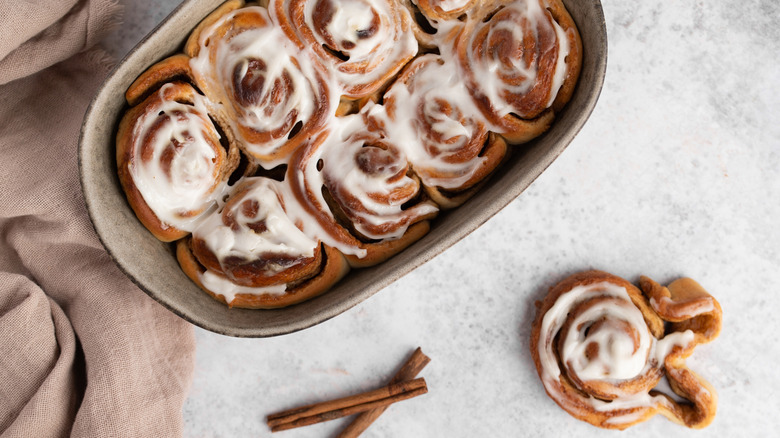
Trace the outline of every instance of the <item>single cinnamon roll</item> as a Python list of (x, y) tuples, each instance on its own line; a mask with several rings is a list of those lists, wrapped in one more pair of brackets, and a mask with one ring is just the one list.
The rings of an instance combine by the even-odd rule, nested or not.
[(470, 17), (456, 43), (457, 55), (465, 82), (477, 105), (496, 131), (512, 143), (523, 143), (538, 136), (548, 128), (554, 116), (570, 99), (580, 70), (582, 55), (581, 41), (575, 24), (559, 0), (514, 0), (497, 3), (487, 1), (474, 16)]
[(442, 208), (453, 208), (461, 204), (476, 191), (489, 174), (499, 166), (507, 152), (506, 142), (501, 138), (489, 132), (487, 124), (459, 77), (454, 63), (448, 63), (439, 55), (429, 54), (418, 58), (407, 67), (385, 94), (383, 105), (371, 108), (369, 115), (395, 143), (402, 147), (429, 196)]
[(338, 94), (330, 90), (328, 74), (313, 58), (309, 50), (302, 50), (288, 39), (280, 27), (271, 21), (267, 9), (257, 6), (233, 8), (241, 3), (234, 2), (209, 16), (192, 35), (186, 45), (195, 82), (213, 104), (226, 114), (231, 123), (244, 151), (256, 159), (264, 167), (269, 169), (286, 163), (293, 151), (307, 138), (323, 128), (329, 121), (338, 102)]
[(410, 172), (409, 163), (400, 149), (376, 133), (368, 130), (363, 115), (344, 116), (333, 124), (331, 132), (322, 134), (303, 147), (293, 159), (286, 178), (293, 192), (307, 211), (320, 225), (322, 232), (330, 240), (322, 240), (343, 252), (353, 266), (368, 266), (381, 262), (422, 237), (430, 229), (427, 220), (433, 218), (438, 212), (437, 206), (422, 195), (419, 180)]
[[(717, 396), (711, 385), (688, 369), (684, 361), (699, 343), (708, 342), (719, 334), (721, 323), (721, 310), (718, 302), (691, 279), (681, 279), (664, 288), (644, 276), (640, 283), (645, 294), (627, 281), (602, 271), (587, 271), (569, 277), (553, 287), (539, 306), (531, 337), (531, 352), (539, 374), (549, 396), (572, 416), (602, 428), (623, 429), (646, 420), (659, 413), (676, 422), (692, 428), (703, 428), (711, 422), (716, 412)], [(664, 376), (668, 380), (673, 391), (688, 402), (677, 402), (670, 396), (653, 389)]]
[(257, 308), (268, 308), (286, 306), (312, 297), (324, 291), (346, 274), (348, 266), (339, 252), (321, 244), (318, 240), (304, 233), (288, 213), (284, 191), (280, 183), (269, 178), (245, 178), (236, 187), (220, 212), (213, 213), (194, 230), (191, 239), (182, 240), (176, 249), (179, 261), (186, 274), (204, 290), (232, 307)]
[(412, 21), (408, 11), (396, 0), (272, 0), (269, 5), (272, 16), (290, 38), (298, 41), (301, 48), (307, 47), (314, 51), (322, 62), (331, 69), (335, 78), (341, 85), (344, 95), (351, 99), (363, 98), (379, 91), (417, 52), (417, 42), (411, 29)]
[(227, 180), (240, 161), (238, 151), (229, 137), (228, 130), (221, 129), (211, 117), (203, 98), (188, 83), (172, 82), (164, 85), (139, 104), (127, 111), (118, 128), (116, 148), (118, 175), (130, 205), (143, 225), (159, 239), (166, 242), (181, 238), (194, 229), (205, 214), (215, 209), (228, 188)]

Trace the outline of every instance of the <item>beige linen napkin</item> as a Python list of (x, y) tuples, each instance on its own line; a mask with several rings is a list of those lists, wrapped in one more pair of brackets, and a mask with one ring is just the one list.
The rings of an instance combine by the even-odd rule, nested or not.
[(108, 69), (105, 55), (94, 49), (84, 52), (109, 29), (118, 9), (114, 0), (41, 0), (34, 2), (0, 2), (0, 437), (97, 436), (167, 437), (181, 435), (182, 409), (193, 371), (194, 340), (191, 326), (143, 294), (119, 271), (102, 248), (87, 217), (78, 179), (77, 146), (80, 124), (88, 104)]

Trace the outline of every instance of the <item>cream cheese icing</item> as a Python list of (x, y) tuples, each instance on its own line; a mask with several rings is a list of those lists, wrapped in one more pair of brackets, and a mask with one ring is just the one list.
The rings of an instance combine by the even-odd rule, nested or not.
[[(158, 92), (162, 104), (143, 114), (133, 128), (134, 142), (143, 143), (143, 147), (135, 147), (129, 165), (129, 170), (135, 185), (146, 203), (164, 225), (172, 226), (185, 231), (192, 231), (202, 219), (204, 212), (216, 209), (216, 203), (224, 194), (227, 189), (226, 182), (218, 180), (220, 170), (216, 164), (219, 145), (219, 135), (208, 115), (205, 100), (198, 95), (194, 96), (192, 104), (181, 103), (166, 97), (166, 92), (173, 84), (165, 84)], [(208, 139), (204, 131), (208, 131), (213, 138)]]

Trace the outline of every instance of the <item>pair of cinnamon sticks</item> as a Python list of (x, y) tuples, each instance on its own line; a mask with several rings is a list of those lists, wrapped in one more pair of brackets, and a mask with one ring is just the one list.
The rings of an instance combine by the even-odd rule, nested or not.
[(374, 390), (351, 396), (292, 409), (267, 416), (267, 422), (272, 432), (276, 432), (318, 423), (360, 413), (337, 437), (341, 438), (357, 437), (371, 425), (391, 404), (427, 393), (427, 386), (424, 378), (416, 378), (420, 371), (430, 362), (430, 358), (425, 355), (419, 346), (391, 380), (387, 386)]

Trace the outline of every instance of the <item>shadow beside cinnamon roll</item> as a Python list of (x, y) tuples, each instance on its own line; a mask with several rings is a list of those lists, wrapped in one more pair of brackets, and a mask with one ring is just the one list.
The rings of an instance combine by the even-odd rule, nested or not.
[[(673, 421), (692, 428), (702, 428), (711, 423), (716, 413), (717, 395), (710, 384), (687, 368), (685, 360), (698, 344), (711, 341), (718, 335), (721, 325), (721, 308), (717, 301), (691, 279), (679, 279), (666, 288), (645, 277), (640, 280), (642, 291), (623, 279), (601, 271), (588, 271), (573, 275), (553, 287), (538, 307), (531, 338), (531, 352), (539, 375), (549, 396), (572, 416), (602, 428), (623, 429), (646, 420), (658, 412)], [(687, 401), (679, 402), (669, 395), (654, 389), (662, 378), (666, 378), (675, 394)]]

